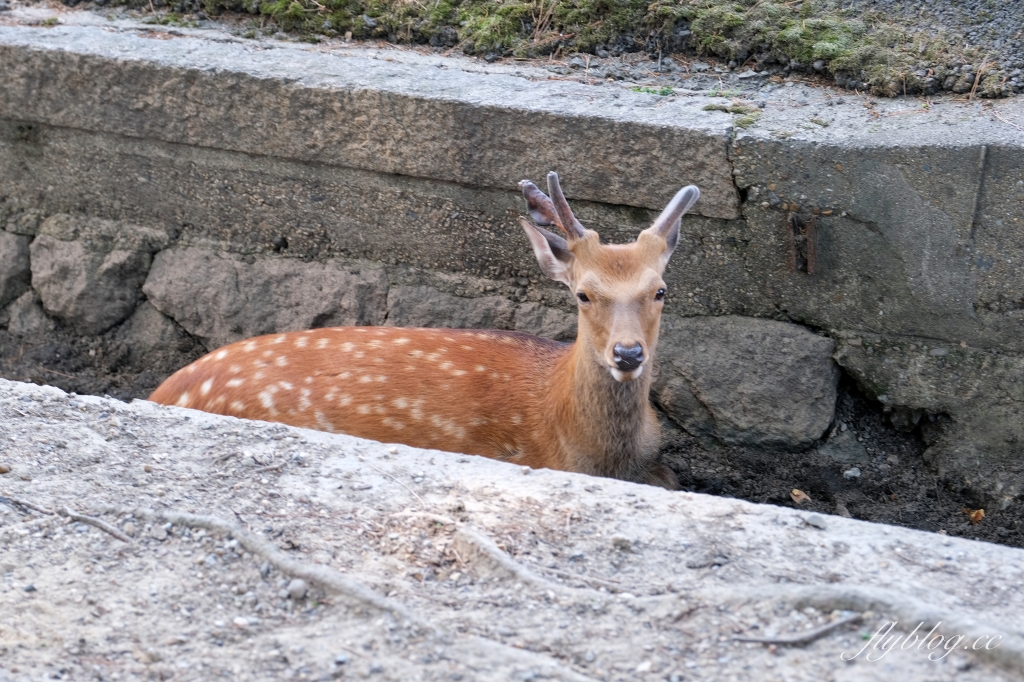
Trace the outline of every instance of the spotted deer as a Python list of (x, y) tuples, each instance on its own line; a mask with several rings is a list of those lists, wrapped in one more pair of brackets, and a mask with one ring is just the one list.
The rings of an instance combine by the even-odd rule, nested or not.
[[(571, 289), (578, 307), (578, 331), (575, 343), (567, 344), (511, 331), (365, 327), (324, 328), (260, 336), (221, 347), (172, 375), (149, 398), (154, 402), (409, 445), (485, 456), (537, 468), (543, 467), (676, 487), (675, 475), (656, 460), (661, 429), (648, 398), (666, 286), (661, 276), (678, 241), (681, 218), (698, 199), (700, 191), (692, 185), (679, 190), (650, 228), (643, 230), (633, 244), (602, 245), (596, 232), (583, 227), (573, 214), (552, 171), (547, 178), (550, 198), (528, 180), (519, 183), (536, 226), (522, 217), (520, 221), (543, 273)], [(554, 225), (564, 236), (543, 229)]]

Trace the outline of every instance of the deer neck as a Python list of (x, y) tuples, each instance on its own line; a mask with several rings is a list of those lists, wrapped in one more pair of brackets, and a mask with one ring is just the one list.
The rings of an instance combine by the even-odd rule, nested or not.
[(562, 447), (571, 442), (579, 443), (568, 455), (573, 461), (574, 470), (623, 479), (635, 479), (656, 451), (659, 431), (649, 400), (652, 377), (649, 365), (638, 379), (621, 383), (613, 378), (607, 368), (597, 361), (595, 352), (584, 339), (578, 339), (560, 365), (553, 395), (559, 405), (553, 406), (563, 428)]

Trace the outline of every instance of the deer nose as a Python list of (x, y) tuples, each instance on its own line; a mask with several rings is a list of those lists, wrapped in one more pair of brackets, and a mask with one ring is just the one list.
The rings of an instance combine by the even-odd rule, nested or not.
[(644, 358), (642, 346), (638, 343), (630, 347), (626, 347), (618, 343), (613, 348), (614, 355), (613, 359), (618, 369), (625, 372), (631, 372), (637, 369), (643, 362)]

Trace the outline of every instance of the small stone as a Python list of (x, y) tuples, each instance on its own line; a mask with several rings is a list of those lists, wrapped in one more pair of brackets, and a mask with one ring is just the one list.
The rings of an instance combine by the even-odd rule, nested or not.
[(948, 355), (948, 348), (938, 347), (930, 350), (930, 355), (936, 357), (942, 357)]
[(644, 673), (649, 672), (652, 668), (653, 665), (651, 660), (645, 660), (636, 667), (635, 671), (638, 673)]
[(827, 529), (827, 525), (823, 517), (817, 514), (812, 514), (804, 519), (805, 523), (813, 527), (823, 530)]
[(25, 592), (29, 592), (29, 593), (38, 591), (37, 590), (37, 588), (33, 585), (35, 584), (31, 584), (27, 585), (23, 588)]
[(218, 558), (216, 554), (211, 553), (204, 558), (203, 562), (206, 567), (211, 568), (215, 567), (218, 562)]
[(391, 454), (397, 454), (399, 449), (395, 446), (391, 446), (388, 451)]
[(587, 64), (584, 59), (577, 55), (570, 59), (569, 64), (570, 68), (585, 68)]
[(584, 658), (588, 663), (596, 660), (596, 654), (592, 651), (587, 651), (584, 656)]
[(160, 526), (155, 526), (150, 532), (150, 537), (159, 541), (163, 541), (167, 539), (168, 535), (167, 530)]
[(287, 589), (288, 596), (293, 600), (300, 600), (304, 598), (308, 591), (308, 585), (304, 580), (298, 578), (294, 579), (288, 584)]
[(0, 463), (0, 475), (10, 473), (11, 469), (12, 468), (8, 465), (3, 463)]
[(269, 562), (264, 562), (261, 566), (259, 570), (261, 576), (265, 579), (269, 576), (271, 569)]
[(848, 480), (859, 478), (861, 475), (861, 470), (857, 467), (853, 467), (843, 472), (843, 477)]
[(237, 628), (243, 630), (248, 629), (249, 625), (249, 618), (238, 616), (240, 617), (235, 617), (232, 621), (232, 625)]
[(633, 543), (630, 539), (620, 535), (612, 536), (612, 543), (613, 547), (623, 552), (632, 553), (633, 551)]
[(378, 674), (383, 673), (384, 669), (381, 663), (376, 661), (371, 664), (369, 670), (369, 674)]
[(346, 654), (342, 653), (335, 656), (334, 659), (334, 665), (343, 665), (347, 663), (349, 659)]
[(131, 537), (134, 537), (137, 531), (135, 524), (130, 521), (123, 526), (123, 530), (125, 534)]

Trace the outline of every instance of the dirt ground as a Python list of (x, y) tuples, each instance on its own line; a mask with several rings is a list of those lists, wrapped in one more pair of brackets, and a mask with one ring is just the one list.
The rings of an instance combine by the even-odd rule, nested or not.
[[(1016, 549), (795, 510), (514, 465), (136, 402), (132, 404), (0, 380), (0, 641), (0, 680), (83, 679), (656, 680), (1012, 680), (1024, 673), (1024, 562)], [(927, 650), (915, 643), (939, 621), (940, 643)], [(875, 635), (893, 621), (899, 641)], [(814, 641), (789, 646), (784, 638), (803, 635)]]
[[(842, 471), (850, 469), (818, 455), (816, 447), (803, 452), (768, 451), (703, 443), (676, 429), (666, 428), (662, 458), (678, 475), (685, 490), (797, 508), (828, 514), (849, 515), (853, 518), (987, 541), (1024, 548), (1024, 511), (1018, 506), (1005, 511), (988, 510), (982, 523), (972, 524), (963, 509), (977, 510), (979, 504), (967, 492), (947, 488), (921, 456), (926, 448), (920, 428), (909, 434), (895, 429), (879, 403), (866, 400), (850, 380), (843, 378), (835, 421), (827, 436), (841, 433), (842, 426), (862, 440), (865, 450), (872, 453), (858, 478), (845, 479)], [(153, 353), (135, 367), (128, 362), (129, 353), (113, 333), (98, 337), (86, 338), (58, 331), (45, 342), (35, 343), (13, 337), (0, 329), (0, 378), (57, 386), (65, 391), (110, 396), (121, 400), (144, 399), (164, 378), (204, 353), (198, 344)], [(806, 493), (811, 500), (796, 504), (790, 495), (794, 488)]]

